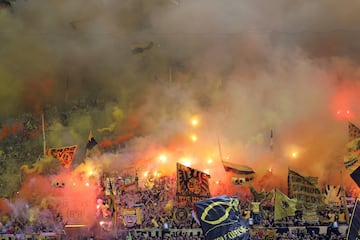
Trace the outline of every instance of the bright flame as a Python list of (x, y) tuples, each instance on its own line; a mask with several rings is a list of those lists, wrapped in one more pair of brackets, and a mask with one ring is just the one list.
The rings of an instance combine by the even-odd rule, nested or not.
[(162, 162), (166, 162), (167, 160), (167, 156), (164, 154), (163, 154), (159, 156), (159, 160)]
[(191, 160), (189, 159), (183, 158), (181, 161), (183, 164), (184, 165), (188, 167), (192, 166), (191, 165)]
[(192, 134), (191, 136), (191, 140), (194, 142), (196, 142), (198, 139), (196, 135), (197, 134)]
[(194, 116), (191, 120), (191, 125), (195, 127), (199, 124), (199, 123), (198, 119), (195, 117)]

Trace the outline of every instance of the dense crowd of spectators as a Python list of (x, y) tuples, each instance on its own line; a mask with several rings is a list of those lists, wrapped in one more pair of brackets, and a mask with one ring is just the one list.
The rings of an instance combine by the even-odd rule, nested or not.
[[(140, 188), (136, 181), (127, 182), (120, 178), (116, 179), (114, 186), (115, 189), (114, 194), (106, 194), (106, 184), (103, 185), (104, 191), (97, 197), (101, 199), (102, 209), (98, 217), (99, 222), (107, 222), (111, 225), (98, 226), (97, 228), (89, 229), (88, 234), (92, 234), (94, 239), (112, 235), (114, 227), (110, 224), (113, 223), (114, 211), (118, 211), (117, 218), (117, 223), (118, 227), (116, 231), (119, 239), (126, 239), (153, 240), (160, 239), (183, 240), (187, 239), (192, 240), (200, 240), (204, 239), (199, 224), (192, 215), (191, 210), (191, 206), (185, 205), (179, 206), (176, 204), (176, 179), (168, 177), (154, 179), (150, 179), (146, 187)], [(297, 211), (295, 216), (285, 218), (280, 221), (274, 221), (274, 207), (270, 201), (263, 202), (254, 209), (253, 206), (253, 199), (244, 202), (240, 202), (240, 212), (243, 218), (247, 220), (251, 233), (251, 239), (255, 240), (266, 239), (306, 239), (310, 240), (319, 239), (344, 239), (344, 233), (338, 232), (338, 226), (346, 225), (344, 210), (339, 207), (325, 207), (317, 210), (316, 218), (311, 221), (304, 221), (303, 211)], [(38, 219), (22, 219), (10, 220), (3, 224), (0, 223), (0, 234), (6, 234), (36, 233), (45, 232), (56, 232), (62, 234), (66, 234), (61, 216), (53, 209), (48, 209), (47, 214)], [(129, 224), (121, 213), (122, 209), (133, 209), (138, 208), (137, 214), (142, 215), (137, 217), (136, 221)], [(327, 232), (322, 234), (318, 231), (310, 231), (306, 228), (300, 228), (312, 226), (326, 226)], [(157, 232), (155, 236), (137, 230), (151, 230), (157, 228)], [(295, 231), (278, 231), (279, 228), (285, 229), (290, 227), (300, 227)], [(190, 229), (197, 229), (201, 231), (186, 231)], [(112, 199), (116, 200), (112, 206)], [(164, 229), (168, 230), (165, 235)], [(337, 224), (334, 229), (334, 222)]]

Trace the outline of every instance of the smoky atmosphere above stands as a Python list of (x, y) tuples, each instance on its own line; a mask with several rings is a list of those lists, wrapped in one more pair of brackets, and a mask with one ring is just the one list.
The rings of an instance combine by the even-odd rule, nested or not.
[[(352, 0), (346, 4), (339, 1), (310, 1), (208, 0), (131, 0), (119, 1), (111, 0), (63, 1), (11, 0), (11, 7), (0, 7), (0, 121), (1, 125), (0, 154), (0, 192), (2, 213), (22, 203), (40, 204), (50, 203), (60, 190), (53, 185), (64, 181), (66, 194), (82, 200), (72, 204), (94, 209), (99, 188), (97, 181), (104, 172), (121, 174), (138, 175), (140, 186), (145, 184), (149, 176), (176, 175), (176, 162), (181, 163), (209, 174), (210, 194), (249, 194), (248, 187), (236, 185), (224, 176), (225, 172), (222, 161), (251, 167), (256, 174), (253, 182), (255, 187), (269, 191), (276, 187), (287, 192), (288, 168), (307, 176), (317, 176), (320, 187), (326, 184), (340, 185), (343, 179), (348, 196), (359, 196), (360, 190), (344, 167), (349, 122), (360, 127), (360, 29), (359, 2)], [(46, 155), (46, 149), (77, 145), (77, 149), (70, 166), (65, 169), (58, 161)], [(96, 141), (98, 152), (89, 155), (85, 152), (90, 132)], [(75, 185), (86, 178), (86, 185)], [(93, 221), (90, 216), (83, 221)]]

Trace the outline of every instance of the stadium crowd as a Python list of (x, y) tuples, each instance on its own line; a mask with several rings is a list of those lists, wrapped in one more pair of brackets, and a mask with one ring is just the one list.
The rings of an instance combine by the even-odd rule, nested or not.
[[(155, 180), (151, 180), (146, 188), (139, 188), (134, 181), (129, 184), (119, 177), (115, 182), (115, 195), (106, 194), (106, 184), (102, 185), (104, 190), (98, 197), (102, 205), (97, 217), (97, 222), (108, 222), (108, 225), (93, 226), (88, 228), (88, 236), (83, 236), (84, 240), (91, 235), (95, 239), (100, 239), (113, 233), (111, 224), (116, 210), (118, 219), (117, 239), (125, 239), (154, 240), (159, 239), (188, 240), (197, 240), (204, 239), (199, 222), (193, 216), (191, 206), (176, 204), (176, 179), (167, 177)], [(317, 211), (313, 222), (305, 221), (301, 211), (297, 211), (295, 216), (287, 217), (279, 221), (274, 221), (274, 207), (271, 201), (265, 201), (254, 208), (252, 198), (247, 201), (240, 202), (239, 210), (243, 219), (249, 224), (251, 234), (250, 239), (258, 240), (263, 239), (312, 239), (345, 239), (346, 231), (339, 232), (339, 226), (346, 226), (345, 214), (341, 207), (326, 207)], [(46, 209), (41, 216), (35, 219), (27, 218), (3, 218), (0, 224), (0, 234), (31, 234), (44, 232), (53, 233), (66, 238), (66, 224), (56, 209)], [(136, 219), (129, 220), (124, 213), (123, 209), (138, 209), (134, 214)], [(324, 226), (327, 232), (320, 232), (317, 227)], [(113, 196), (116, 203), (110, 202)]]

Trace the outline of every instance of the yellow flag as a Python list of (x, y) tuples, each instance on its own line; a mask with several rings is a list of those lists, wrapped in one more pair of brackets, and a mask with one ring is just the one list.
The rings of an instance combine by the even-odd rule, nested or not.
[(278, 189), (276, 189), (275, 194), (275, 203), (274, 216), (274, 220), (279, 220), (285, 217), (290, 216), (295, 216), (296, 206), (297, 200), (295, 199), (291, 199), (286, 195), (283, 193)]

